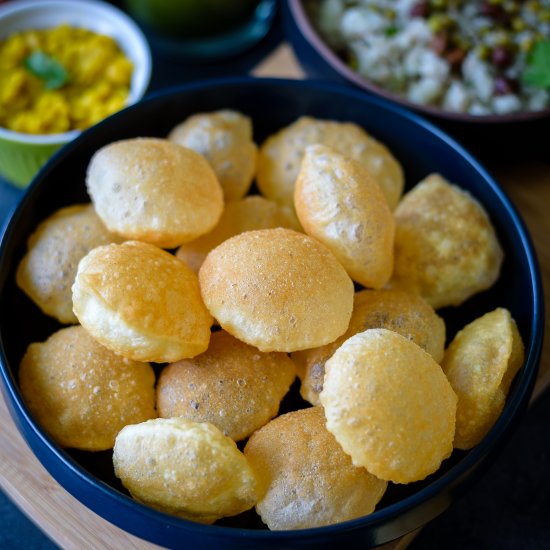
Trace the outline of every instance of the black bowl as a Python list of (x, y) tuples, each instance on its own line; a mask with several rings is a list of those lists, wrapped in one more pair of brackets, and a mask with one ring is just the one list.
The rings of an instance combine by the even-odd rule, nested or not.
[[(395, 539), (427, 523), (446, 508), (456, 495), (463, 491), (508, 436), (529, 398), (536, 375), (541, 350), (543, 317), (540, 275), (532, 245), (524, 225), (506, 196), (486, 171), (466, 152), (449, 137), (417, 116), (356, 90), (332, 84), (300, 81), (235, 78), (192, 84), (156, 95), (111, 117), (88, 131), (57, 154), (36, 177), (5, 231), (0, 248), (0, 360), (4, 395), (13, 418), (37, 457), (59, 483), (90, 509), (127, 531), (166, 547), (237, 548), (301, 548), (308, 546), (331, 548), (338, 544), (367, 548)], [(54, 321), (42, 315), (14, 284), (14, 271), (25, 250), (26, 239), (38, 222), (60, 207), (87, 199), (84, 182), (85, 171), (91, 156), (99, 147), (118, 139), (140, 136), (164, 136), (178, 122), (193, 113), (221, 108), (237, 109), (253, 117), (256, 142), (303, 115), (342, 120), (355, 121), (389, 146), (404, 167), (408, 188), (429, 173), (436, 171), (465, 188), (485, 206), (495, 226), (506, 255), (499, 281), (493, 288), (472, 298), (461, 307), (440, 310), (447, 323), (449, 339), (466, 323), (498, 306), (509, 308), (516, 320), (526, 346), (526, 362), (516, 379), (504, 411), (486, 438), (470, 452), (454, 452), (438, 471), (422, 482), (391, 486), (376, 512), (369, 516), (328, 527), (286, 532), (269, 532), (252, 511), (211, 526), (201, 525), (158, 512), (132, 500), (113, 475), (110, 452), (92, 453), (63, 450), (50, 439), (30, 415), (17, 386), (18, 365), (29, 343), (44, 340), (60, 326)], [(292, 397), (283, 406), (305, 406)]]
[(436, 107), (416, 104), (371, 82), (356, 72), (326, 44), (313, 25), (303, 5), (303, 0), (285, 0), (283, 12), (285, 35), (292, 47), (301, 66), (309, 77), (350, 84), (372, 95), (378, 96), (414, 111), (431, 120), (466, 146), (476, 154), (490, 160), (497, 159), (501, 162), (508, 157), (512, 160), (535, 157), (546, 158), (548, 154), (548, 143), (539, 136), (550, 133), (550, 107), (539, 111), (513, 113), (501, 115), (476, 116), (464, 113), (455, 113)]

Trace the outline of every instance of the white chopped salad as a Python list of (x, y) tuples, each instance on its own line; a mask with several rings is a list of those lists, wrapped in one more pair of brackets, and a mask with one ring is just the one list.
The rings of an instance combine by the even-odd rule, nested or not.
[(490, 115), (541, 110), (550, 107), (550, 0), (319, 0), (305, 3), (306, 10), (323, 40), (356, 71), (367, 80), (416, 104), (438, 107), (448, 111), (476, 115)]

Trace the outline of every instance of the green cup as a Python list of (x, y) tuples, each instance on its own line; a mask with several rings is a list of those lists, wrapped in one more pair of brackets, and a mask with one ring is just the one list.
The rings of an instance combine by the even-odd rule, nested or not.
[[(22, 136), (31, 139), (18, 140), (7, 137), (8, 131), (0, 132), (0, 175), (8, 181), (18, 187), (23, 188), (29, 184), (38, 171), (54, 153), (73, 138), (74, 132), (52, 136)], [(14, 137), (19, 134), (11, 133)], [(54, 138), (41, 140), (40, 138)]]
[(181, 38), (199, 38), (211, 36), (229, 31), (245, 21), (251, 16), (260, 0), (124, 0), (127, 11), (139, 22), (157, 32)]

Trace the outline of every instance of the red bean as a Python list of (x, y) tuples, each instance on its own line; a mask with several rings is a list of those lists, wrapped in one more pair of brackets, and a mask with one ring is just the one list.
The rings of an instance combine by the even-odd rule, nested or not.
[(426, 18), (429, 14), (430, 10), (429, 1), (417, 1), (412, 7), (410, 11), (410, 17), (421, 17)]
[(494, 94), (498, 96), (517, 92), (518, 86), (517, 81), (505, 77), (501, 75), (495, 78), (494, 89)]
[(466, 53), (463, 49), (457, 47), (449, 51), (445, 56), (448, 62), (453, 68), (457, 68), (461, 65)]
[(495, 66), (500, 68), (504, 68), (508, 66), (512, 63), (513, 59), (512, 54), (509, 49), (503, 46), (497, 46), (492, 50), (491, 57), (491, 61)]
[(432, 49), (439, 55), (441, 55), (447, 50), (449, 38), (447, 32), (440, 32), (435, 34), (430, 44)]

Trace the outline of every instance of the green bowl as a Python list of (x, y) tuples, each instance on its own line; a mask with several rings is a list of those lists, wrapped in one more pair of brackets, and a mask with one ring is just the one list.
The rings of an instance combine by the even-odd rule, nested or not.
[(61, 134), (35, 136), (8, 131), (0, 128), (0, 175), (8, 181), (18, 187), (23, 188), (29, 184), (38, 171), (55, 152), (78, 135), (78, 131)]
[(184, 38), (194, 38), (211, 36), (231, 29), (249, 18), (258, 4), (260, 0), (178, 0), (125, 0), (124, 4), (129, 13), (139, 21), (158, 32), (165, 33)]
[[(151, 76), (152, 65), (150, 48), (144, 35), (136, 23), (122, 11), (111, 4), (96, 0), (77, 1), (69, 0), (20, 0), (0, 5), (0, 41), (17, 32), (23, 30), (49, 28), (65, 23), (77, 27), (82, 27), (100, 33), (112, 36), (125, 54), (132, 61), (134, 68), (127, 104), (132, 104), (140, 100), (146, 92)], [(38, 171), (57, 150), (81, 134), (76, 130), (58, 134), (38, 135), (19, 133), (0, 127), (0, 176), (18, 187), (24, 188), (30, 183)]]

